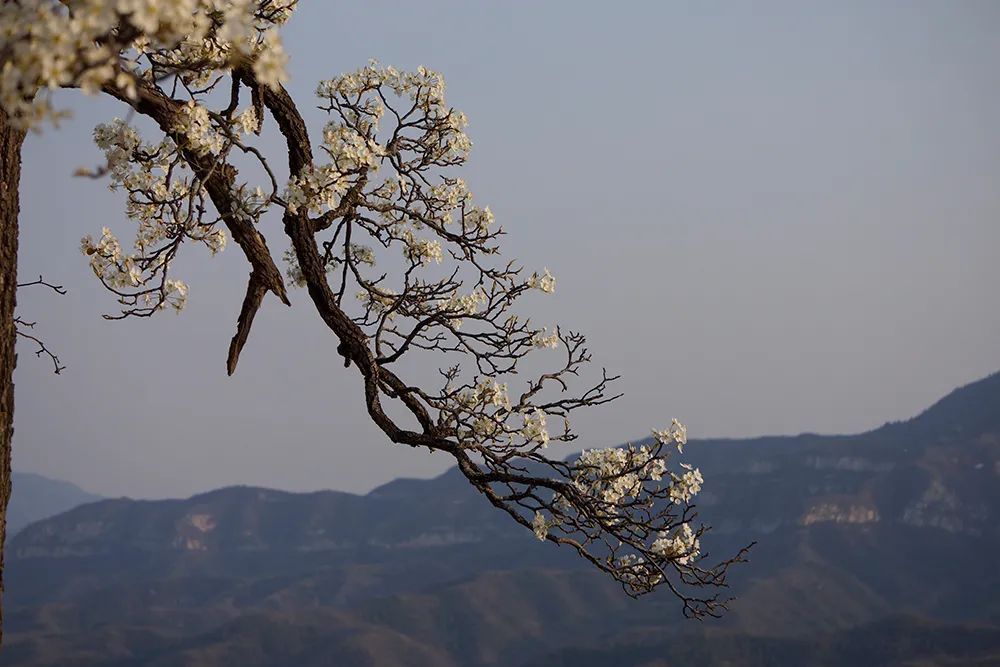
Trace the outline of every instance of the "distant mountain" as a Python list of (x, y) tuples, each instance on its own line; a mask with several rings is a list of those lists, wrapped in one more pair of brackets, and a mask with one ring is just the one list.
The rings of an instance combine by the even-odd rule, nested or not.
[(893, 616), (882, 620), (843, 630), (821, 633), (808, 638), (795, 638), (737, 635), (707, 631), (690, 633), (681, 641), (672, 640), (658, 643), (627, 643), (597, 648), (567, 649), (530, 662), (522, 667), (605, 667), (609, 665), (740, 665), (746, 667), (770, 667), (774, 665), (808, 665), (812, 667), (843, 665), (862, 665), (869, 667), (896, 665), (944, 665), (985, 666), (1000, 664), (1000, 628), (968, 625), (947, 625), (904, 616)]
[(86, 492), (75, 485), (66, 481), (51, 479), (34, 473), (23, 473), (15, 471), (12, 475), (12, 494), (8, 508), (7, 523), (7, 531), (8, 539), (30, 523), (62, 513), (79, 505), (99, 500), (100, 496)]
[(672, 597), (664, 593), (634, 601), (567, 551), (541, 543), (489, 506), (454, 470), (432, 480), (397, 480), (363, 496), (333, 492), (298, 494), (246, 487), (227, 488), (178, 501), (107, 500), (85, 505), (27, 527), (9, 543), (6, 645), (0, 665), (85, 664), (144, 665), (577, 665), (801, 665), (1000, 664), (1000, 408), (1000, 373), (951, 393), (919, 416), (858, 435), (692, 441), (684, 456), (706, 473), (699, 511), (712, 528), (702, 545), (720, 556), (756, 539), (750, 562), (733, 571), (733, 610), (719, 622), (684, 622)]

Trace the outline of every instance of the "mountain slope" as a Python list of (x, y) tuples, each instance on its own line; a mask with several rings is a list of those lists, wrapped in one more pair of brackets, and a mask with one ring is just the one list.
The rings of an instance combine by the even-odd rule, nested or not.
[(99, 500), (100, 496), (89, 493), (66, 481), (51, 479), (37, 474), (14, 472), (12, 476), (12, 494), (8, 509), (7, 522), (8, 539), (30, 523), (56, 515), (79, 505)]
[(8, 645), (0, 659), (2, 665), (79, 664), (328, 664), (334, 654), (346, 665), (410, 664), (418, 665), (606, 664), (613, 654), (615, 664), (920, 664), (990, 664), (1000, 653), (1000, 572), (995, 563), (1000, 546), (1000, 374), (954, 391), (916, 418), (853, 436), (804, 436), (691, 442), (684, 456), (706, 473), (699, 512), (714, 527), (702, 544), (721, 557), (756, 539), (750, 562), (733, 571), (733, 610), (720, 621), (693, 626), (683, 621), (669, 594), (634, 601), (567, 551), (542, 544), (486, 504), (453, 470), (433, 480), (398, 480), (363, 496), (329, 492), (298, 494), (243, 487), (222, 489), (184, 500), (156, 501), (109, 500), (86, 505), (25, 528), (9, 545)]

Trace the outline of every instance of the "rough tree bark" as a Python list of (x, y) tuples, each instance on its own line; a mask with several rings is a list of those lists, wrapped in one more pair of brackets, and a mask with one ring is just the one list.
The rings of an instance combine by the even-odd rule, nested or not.
[(16, 364), (14, 311), (16, 302), (19, 198), (18, 192), (21, 166), (21, 147), (25, 137), (24, 132), (11, 127), (6, 114), (0, 109), (0, 643), (2, 643), (2, 600), (4, 567), (3, 550), (6, 533), (6, 513), (11, 491), (11, 444), (13, 433), (13, 415), (14, 401), (13, 372)]

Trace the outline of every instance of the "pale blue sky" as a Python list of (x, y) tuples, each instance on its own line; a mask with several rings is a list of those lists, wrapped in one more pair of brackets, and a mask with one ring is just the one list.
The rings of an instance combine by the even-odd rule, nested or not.
[[(560, 284), (542, 317), (589, 333), (597, 362), (622, 375), (623, 400), (578, 421), (583, 447), (637, 438), (676, 415), (688, 423), (692, 437), (859, 431), (916, 413), (952, 388), (1000, 369), (1000, 187), (1000, 4), (993, 2), (422, 2), (305, 2), (285, 31), (294, 96), (308, 108), (316, 81), (361, 66), (371, 57), (406, 69), (422, 63), (445, 74), (450, 102), (468, 114), (474, 153), (464, 178), (508, 230), (507, 251), (530, 266), (549, 266)], [(65, 96), (74, 120), (27, 141), (23, 179), (22, 280), (40, 274), (71, 287), (69, 297), (23, 291), (18, 303), (69, 368), (59, 377), (22, 345), (16, 379), (15, 468), (71, 480), (96, 493), (145, 497), (184, 495), (225, 484), (250, 483), (298, 490), (324, 488), (362, 491), (396, 476), (426, 476), (443, 469), (449, 458), (392, 446), (366, 421), (356, 372), (342, 369), (328, 333), (300, 292), (290, 310), (268, 299), (234, 377), (225, 377), (225, 358), (248, 270), (234, 248), (213, 260), (196, 248), (179, 267), (192, 286), (186, 312), (119, 324), (100, 320), (115, 304), (89, 274), (77, 240), (107, 224), (126, 230), (121, 199), (99, 183), (70, 177), (74, 168), (100, 159), (88, 136), (94, 124), (123, 112), (108, 100)], [(274, 220), (264, 231), (276, 253), (287, 246)]]

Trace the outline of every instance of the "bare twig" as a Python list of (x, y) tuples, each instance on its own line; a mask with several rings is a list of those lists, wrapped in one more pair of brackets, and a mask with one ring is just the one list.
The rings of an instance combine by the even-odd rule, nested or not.
[(20, 337), (30, 340), (36, 344), (39, 348), (35, 351), (36, 357), (40, 358), (43, 354), (49, 357), (53, 364), (55, 374), (59, 374), (67, 368), (60, 363), (59, 357), (50, 350), (41, 339), (25, 331), (25, 329), (33, 329), (37, 322), (28, 322), (17, 316), (14, 321), (16, 334)]
[(38, 285), (44, 286), (49, 288), (61, 295), (67, 294), (67, 290), (61, 285), (56, 285), (45, 281), (41, 274), (37, 280), (25, 283), (20, 283), (16, 286), (20, 288)]

